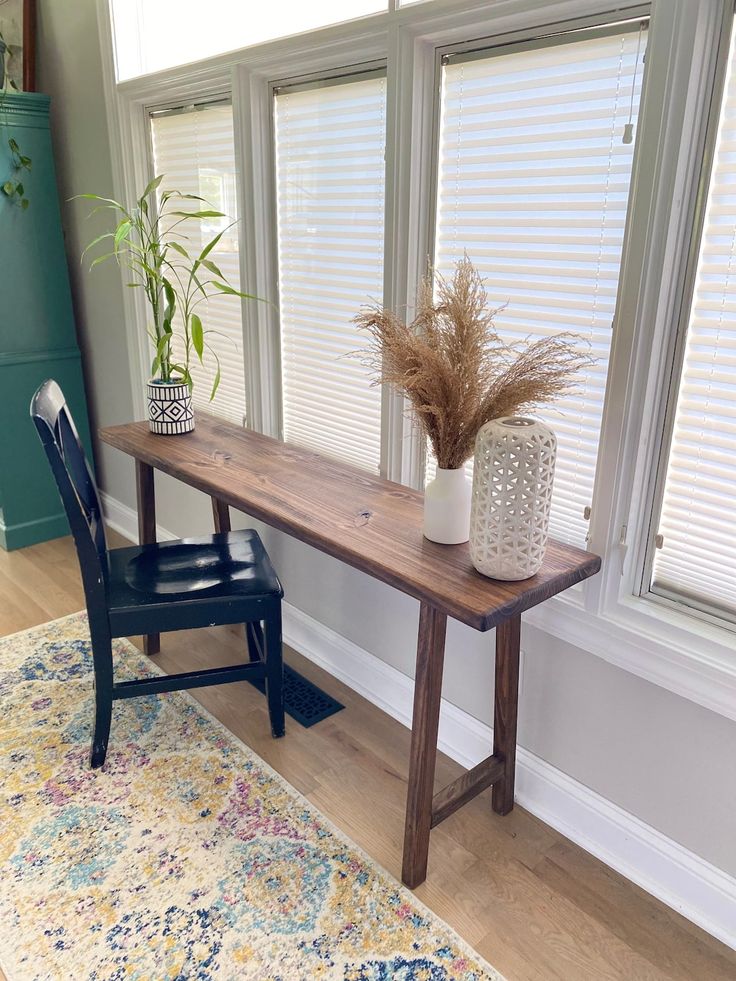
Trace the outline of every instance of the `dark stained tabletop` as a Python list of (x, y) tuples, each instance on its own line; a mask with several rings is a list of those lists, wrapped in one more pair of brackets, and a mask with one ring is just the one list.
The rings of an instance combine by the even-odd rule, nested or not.
[(152, 434), (145, 421), (101, 429), (101, 441), (337, 558), (479, 630), (488, 630), (510, 615), (523, 612), (599, 571), (601, 560), (597, 555), (550, 540), (541, 572), (522, 582), (502, 582), (483, 577), (472, 568), (467, 545), (445, 546), (428, 541), (422, 534), (423, 494), (326, 457), (200, 413), (193, 433), (171, 436)]

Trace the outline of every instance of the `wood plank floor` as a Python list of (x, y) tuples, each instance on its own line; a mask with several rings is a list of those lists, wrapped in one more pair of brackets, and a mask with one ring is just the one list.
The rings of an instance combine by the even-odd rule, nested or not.
[[(447, 921), (510, 981), (618, 979), (676, 979), (680, 981), (732, 981), (736, 976), (736, 954), (517, 806), (505, 819), (492, 813), (488, 791), (433, 831), (428, 879), (415, 895)], [(204, 705), (306, 796), (339, 827), (396, 877), (400, 874), (409, 731), (295, 652), (286, 650), (286, 660), (347, 705), (346, 710), (306, 731), (288, 718), (286, 739), (272, 741), (262, 697), (248, 684), (207, 689), (197, 694)], [(12, 553), (0, 552), (0, 635), (14, 632), (81, 609), (83, 598), (72, 540), (61, 539)], [(162, 653), (155, 659), (166, 671), (176, 671), (243, 661), (243, 632), (232, 627), (164, 635)], [(448, 758), (439, 757), (438, 786), (456, 777), (462, 769)], [(112, 740), (118, 739), (113, 718)]]

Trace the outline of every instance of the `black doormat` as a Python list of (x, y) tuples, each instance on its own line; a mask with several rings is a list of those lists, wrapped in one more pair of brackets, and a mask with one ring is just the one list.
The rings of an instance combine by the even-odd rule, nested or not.
[[(343, 709), (343, 705), (289, 666), (284, 664), (284, 700), (286, 713), (303, 726), (308, 728)], [(265, 694), (265, 679), (249, 680), (252, 685)]]

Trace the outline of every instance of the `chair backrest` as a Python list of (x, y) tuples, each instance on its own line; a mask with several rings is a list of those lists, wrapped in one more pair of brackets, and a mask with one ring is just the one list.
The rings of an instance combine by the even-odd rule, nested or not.
[(71, 528), (79, 559), (88, 608), (105, 600), (105, 583), (107, 570), (106, 543), (98, 491), (71, 415), (60, 387), (54, 380), (47, 380), (39, 388), (32, 399), (30, 412), (49, 461)]

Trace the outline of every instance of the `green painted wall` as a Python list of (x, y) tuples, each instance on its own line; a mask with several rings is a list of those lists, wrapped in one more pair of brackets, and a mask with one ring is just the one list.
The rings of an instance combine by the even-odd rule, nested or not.
[(4, 182), (13, 170), (7, 140), (13, 137), (33, 163), (31, 172), (22, 176), (30, 206), (25, 211), (5, 195), (0, 193), (0, 545), (10, 550), (69, 533), (68, 527), (48, 465), (29, 416), (29, 403), (36, 388), (47, 378), (53, 377), (61, 384), (89, 451), (90, 440), (80, 354), (77, 344), (49, 130), (49, 97), (34, 93), (23, 93), (4, 96), (0, 112), (0, 179)]

